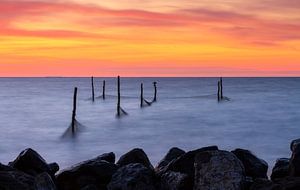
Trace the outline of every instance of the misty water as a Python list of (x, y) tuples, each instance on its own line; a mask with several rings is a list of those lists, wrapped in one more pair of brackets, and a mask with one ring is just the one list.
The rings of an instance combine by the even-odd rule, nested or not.
[[(92, 158), (103, 153), (113, 151), (118, 157), (135, 147), (143, 148), (154, 165), (161, 159), (170, 148), (176, 146), (185, 150), (190, 150), (210, 145), (218, 145), (220, 149), (231, 150), (238, 148), (249, 149), (272, 166), (277, 158), (290, 156), (289, 144), (291, 140), (300, 137), (300, 78), (223, 78), (224, 94), (230, 101), (217, 102), (217, 78), (121, 78), (122, 107), (129, 115), (116, 119), (116, 78), (95, 78), (95, 92), (98, 97), (102, 92), (102, 80), (106, 79), (106, 100), (98, 98), (92, 103), (90, 78), (0, 78), (0, 162), (7, 163), (15, 158), (21, 150), (30, 147), (36, 150), (49, 162), (58, 162), (62, 169), (83, 160)], [(63, 134), (67, 129), (71, 122), (73, 90), (76, 85), (78, 89), (78, 101), (77, 120), (83, 125), (75, 138), (62, 138)], [(158, 101), (149, 107), (140, 108), (140, 82), (144, 83), (145, 98), (150, 101), (153, 97), (153, 81), (158, 81)]]

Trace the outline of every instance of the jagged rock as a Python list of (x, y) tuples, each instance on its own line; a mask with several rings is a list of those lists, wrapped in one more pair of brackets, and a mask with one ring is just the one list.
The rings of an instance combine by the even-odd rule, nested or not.
[(94, 185), (95, 186), (100, 190), (106, 190), (106, 185), (110, 182), (112, 175), (116, 172), (118, 168), (117, 165), (108, 162), (100, 159), (99, 158), (95, 158), (95, 159), (85, 161), (78, 164), (62, 171), (56, 177), (56, 181), (58, 189), (63, 190), (79, 190), (86, 187), (90, 185), (90, 186)]
[(16, 169), (24, 172), (31, 175), (35, 176), (41, 173), (46, 172), (50, 174), (50, 175), (54, 175), (51, 171), (47, 163), (46, 162), (37, 152), (30, 148), (23, 150), (14, 161), (9, 163), (10, 166)]
[(23, 172), (19, 171), (0, 171), (0, 189), (3, 190), (35, 190), (34, 187), (34, 177), (31, 176)]
[(118, 160), (117, 165), (119, 165), (121, 167), (130, 164), (135, 163), (139, 163), (150, 169), (154, 169), (146, 154), (142, 149), (136, 148), (121, 156), (122, 157)]
[(267, 162), (263, 160), (258, 158), (248, 150), (242, 149), (237, 149), (233, 151), (232, 151), (243, 164), (245, 169), (246, 175), (251, 177), (255, 179), (256, 178), (268, 178), (267, 176), (268, 166)]
[(133, 164), (128, 164), (118, 169), (116, 173), (113, 176), (110, 183), (107, 185), (108, 190), (155, 190), (157, 189), (155, 183), (155, 175), (154, 171), (150, 169), (139, 163), (135, 163)]
[(241, 162), (233, 153), (225, 151), (221, 151), (217, 150), (218, 151), (205, 151), (197, 154), (195, 158), (195, 177), (194, 190), (210, 190), (214, 189), (219, 190), (223, 189), (230, 190), (242, 190), (244, 185), (245, 175), (244, 167)]
[(35, 190), (56, 190), (56, 187), (54, 183), (48, 173), (44, 172), (45, 173), (42, 173), (36, 176), (35, 181)]
[(1, 163), (0, 164), (0, 171), (13, 171), (17, 170), (12, 167), (7, 165), (5, 165)]
[(293, 151), (294, 151), (294, 150), (300, 143), (300, 139), (296, 139), (292, 141), (290, 145), (290, 150)]
[(218, 150), (218, 147), (216, 146), (210, 146), (208, 147), (204, 147), (196, 150), (190, 151), (182, 155), (176, 159), (172, 161), (165, 167), (160, 171), (158, 173), (160, 176), (169, 171), (171, 171), (183, 173), (188, 175), (187, 184), (189, 184), (188, 190), (193, 188), (194, 180), (194, 175), (195, 171), (194, 168), (194, 164), (195, 156), (199, 153), (206, 151), (214, 150)]
[(55, 163), (52, 163), (48, 164), (49, 169), (51, 174), (54, 175), (55, 175), (55, 173), (59, 171), (59, 165), (58, 164), (54, 162)]
[(79, 189), (82, 190), (98, 190), (98, 188), (94, 185), (89, 185), (85, 186), (86, 187)]
[(115, 163), (115, 154), (112, 152), (108, 153), (105, 153), (97, 157), (97, 159), (104, 160), (111, 163)]
[(272, 170), (271, 179), (273, 180), (275, 179), (287, 177), (289, 174), (289, 159), (287, 158), (281, 158), (277, 160), (273, 169)]
[(172, 147), (174, 148), (171, 148), (165, 156), (158, 164), (155, 169), (157, 171), (158, 171), (165, 167), (173, 160), (179, 157), (184, 154), (185, 154), (185, 151), (182, 150), (176, 147)]
[(292, 141), (291, 146), (292, 151), (292, 155), (290, 160), (289, 171), (290, 176), (299, 177), (300, 175), (300, 146), (299, 139)]
[(300, 188), (300, 177), (288, 177), (284, 178), (276, 179), (274, 181), (275, 183), (280, 185), (282, 186), (284, 190), (299, 190)]
[(259, 178), (255, 179), (253, 184), (252, 185), (249, 190), (284, 190), (281, 186), (281, 185), (273, 183), (273, 182), (267, 179), (263, 178)]
[(169, 171), (169, 172), (164, 173), (161, 177), (161, 190), (188, 190), (190, 185), (188, 183), (188, 175), (186, 174), (181, 174), (183, 173)]

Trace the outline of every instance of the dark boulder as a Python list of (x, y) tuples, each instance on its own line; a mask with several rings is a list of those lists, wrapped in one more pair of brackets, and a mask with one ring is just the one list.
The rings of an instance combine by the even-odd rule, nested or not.
[(169, 171), (169, 172), (164, 173), (161, 177), (161, 185), (160, 189), (163, 190), (188, 190), (191, 185), (187, 183), (189, 183), (187, 174), (181, 174), (183, 173)]
[(103, 160), (111, 163), (115, 163), (115, 154), (112, 152), (108, 152), (110, 153), (105, 153), (97, 157), (96, 159)]
[(199, 153), (207, 151), (218, 150), (218, 147), (216, 146), (211, 146), (207, 147), (204, 147), (196, 150), (190, 151), (182, 155), (176, 159), (172, 161), (165, 167), (160, 171), (158, 173), (160, 176), (169, 171), (179, 172), (188, 175), (187, 184), (190, 184), (189, 189), (191, 189), (193, 188), (194, 180), (194, 175), (195, 171), (194, 168), (194, 164), (195, 156)]
[(49, 169), (51, 174), (54, 175), (55, 175), (55, 173), (59, 171), (59, 165), (58, 164), (54, 162), (55, 163), (52, 163), (48, 164)]
[(213, 189), (240, 190), (244, 189), (245, 173), (244, 168), (241, 162), (233, 153), (225, 151), (221, 151), (217, 150), (218, 151), (205, 151), (197, 154), (195, 158), (195, 177), (194, 190), (209, 190)]
[(280, 178), (284, 178), (288, 176), (289, 176), (289, 159), (287, 158), (281, 158), (277, 160), (273, 169), (272, 170), (271, 179), (274, 180)]
[(296, 139), (292, 141), (290, 145), (290, 150), (293, 151), (294, 151), (294, 150), (300, 143), (300, 139)]
[(118, 160), (117, 165), (119, 165), (121, 167), (130, 164), (135, 163), (139, 163), (150, 169), (154, 169), (146, 154), (142, 149), (136, 148), (121, 156), (122, 157)]
[(256, 179), (255, 179), (252, 185), (249, 190), (284, 190), (281, 185), (277, 184), (276, 184), (273, 182), (267, 179), (263, 178), (258, 178)]
[(232, 151), (243, 164), (245, 169), (246, 175), (251, 177), (255, 179), (256, 178), (268, 178), (267, 176), (268, 166), (267, 162), (257, 157), (248, 150), (242, 149), (237, 149), (233, 151)]
[(150, 169), (139, 163), (135, 163), (133, 164), (128, 164), (118, 169), (116, 173), (113, 176), (110, 183), (107, 185), (108, 190), (156, 190), (156, 179), (154, 171)]
[(281, 185), (281, 188), (282, 186), (284, 190), (299, 190), (300, 188), (300, 177), (285, 177), (287, 178), (282, 178), (274, 180), (274, 183)]
[(35, 190), (34, 187), (34, 177), (27, 174), (23, 172), (19, 171), (0, 171), (0, 189), (3, 190)]
[(0, 164), (0, 171), (13, 171), (17, 170), (12, 167), (7, 165), (5, 165), (1, 163)]
[(23, 150), (19, 155), (14, 161), (9, 163), (10, 166), (16, 169), (24, 172), (31, 175), (35, 176), (41, 173), (46, 172), (50, 174), (50, 175), (54, 175), (51, 171), (47, 163), (46, 162), (37, 152), (30, 148)]
[(48, 173), (44, 172), (45, 173), (42, 173), (36, 176), (35, 181), (35, 190), (56, 190), (56, 187), (53, 181), (52, 180), (52, 179)]
[(290, 176), (299, 177), (300, 175), (300, 144), (298, 142), (299, 139), (296, 139), (298, 140), (294, 140), (291, 144), (292, 150), (292, 155), (290, 160), (289, 171)]
[(115, 164), (99, 159), (95, 158), (97, 159), (94, 159), (82, 162), (70, 168), (66, 169), (59, 173), (56, 177), (56, 181), (58, 189), (63, 190), (79, 190), (88, 186), (95, 186), (100, 190), (106, 190), (106, 185), (110, 182), (112, 175), (116, 172), (118, 168)]
[(185, 151), (182, 150), (176, 147), (172, 147), (174, 148), (171, 148), (165, 156), (158, 164), (155, 169), (157, 171), (158, 171), (165, 167), (173, 160), (179, 157), (184, 154), (185, 154)]

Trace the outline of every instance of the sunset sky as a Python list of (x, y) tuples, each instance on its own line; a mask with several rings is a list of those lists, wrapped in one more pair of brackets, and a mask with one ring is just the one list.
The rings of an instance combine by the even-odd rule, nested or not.
[(126, 76), (300, 76), (300, 0), (187, 0), (51, 0), (0, 0), (0, 76), (113, 76), (117, 75)]

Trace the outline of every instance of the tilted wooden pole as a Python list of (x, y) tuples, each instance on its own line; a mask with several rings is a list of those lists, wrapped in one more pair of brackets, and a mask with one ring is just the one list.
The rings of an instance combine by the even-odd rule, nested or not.
[(217, 96), (219, 102), (220, 100), (220, 81), (218, 81), (218, 89)]
[(75, 133), (75, 129), (76, 125), (75, 127), (76, 117), (77, 101), (77, 87), (74, 88), (73, 104), (72, 120), (71, 124), (72, 132), (73, 133)]
[(223, 99), (223, 81), (221, 76), (220, 78), (220, 89), (221, 99)]
[(157, 82), (153, 82), (154, 88), (154, 97), (153, 102), (156, 102), (157, 100), (157, 85), (156, 87)]

